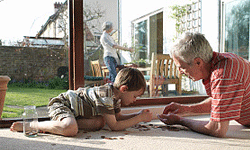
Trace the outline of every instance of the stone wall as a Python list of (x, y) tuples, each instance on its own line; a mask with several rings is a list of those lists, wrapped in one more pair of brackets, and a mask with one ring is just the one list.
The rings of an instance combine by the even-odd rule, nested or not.
[(0, 47), (0, 75), (7, 75), (13, 80), (17, 80), (17, 81), (25, 79), (41, 81), (46, 81), (57, 76), (58, 70), (61, 66), (62, 67), (68, 66), (68, 62), (67, 55), (68, 52), (62, 49), (53, 49), (41, 48), (23, 47), (1, 46)]

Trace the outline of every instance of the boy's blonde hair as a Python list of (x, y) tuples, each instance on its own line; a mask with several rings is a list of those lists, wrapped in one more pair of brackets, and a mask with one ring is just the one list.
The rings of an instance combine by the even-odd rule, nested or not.
[(121, 70), (120, 70), (115, 79), (113, 86), (118, 89), (123, 85), (127, 85), (128, 87), (128, 91), (137, 91), (141, 89), (143, 89), (143, 93), (146, 89), (146, 83), (145, 79), (143, 75), (138, 69), (132, 68), (125, 68)]

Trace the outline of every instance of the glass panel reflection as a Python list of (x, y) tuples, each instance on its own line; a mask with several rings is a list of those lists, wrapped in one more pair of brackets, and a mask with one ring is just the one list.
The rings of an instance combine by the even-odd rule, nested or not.
[(147, 20), (145, 20), (139, 23), (135, 24), (135, 44), (137, 45), (135, 45), (139, 50), (139, 58), (142, 59), (146, 59), (147, 45), (147, 37), (148, 33), (146, 32), (148, 32), (147, 27)]
[(234, 53), (248, 60), (249, 60), (249, 33), (250, 35), (249, 28), (249, 17), (250, 11), (249, 9), (250, 5), (250, 1), (248, 0), (237, 0), (225, 4), (225, 51)]
[[(66, 0), (0, 0), (0, 16), (1, 20), (0, 29), (0, 62), (1, 66), (0, 71), (0, 75), (10, 76), (11, 80), (8, 84), (8, 89), (5, 98), (3, 112), (1, 118), (20, 117), (23, 111), (23, 106), (30, 105), (36, 105), (38, 109), (41, 106), (47, 106), (49, 99), (58, 95), (68, 89), (68, 71), (67, 64), (68, 60), (67, 56), (68, 50), (68, 6)], [(46, 116), (47, 112), (42, 115)]]

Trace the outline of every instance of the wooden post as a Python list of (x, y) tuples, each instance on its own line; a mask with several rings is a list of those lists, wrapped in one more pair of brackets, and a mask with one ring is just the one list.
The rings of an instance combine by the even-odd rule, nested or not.
[(69, 0), (69, 4), (70, 32), (70, 41), (69, 58), (69, 89), (75, 90), (80, 87), (84, 87), (84, 46), (83, 19), (83, 0)]

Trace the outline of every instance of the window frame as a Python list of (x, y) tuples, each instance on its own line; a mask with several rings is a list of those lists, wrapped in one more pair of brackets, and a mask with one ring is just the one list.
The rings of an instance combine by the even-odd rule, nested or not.
[[(69, 0), (69, 5), (70, 21), (69, 19), (70, 25), (70, 36), (69, 63), (69, 81), (70, 89), (74, 89), (75, 90), (79, 87), (84, 86), (84, 78), (82, 78), (84, 74), (84, 63), (83, 59), (84, 57), (83, 48), (84, 48), (83, 43), (84, 32), (83, 31), (83, 17), (82, 13), (83, 7), (83, 0)], [(179, 96), (177, 97), (163, 97), (143, 98), (139, 99), (134, 103), (129, 106), (153, 105), (160, 105), (167, 104), (171, 102), (177, 102), (185, 104), (188, 103), (194, 103), (199, 102), (207, 98), (209, 96)]]
[[(69, 0), (68, 3), (69, 11), (70, 33), (69, 40), (69, 53), (68, 51), (69, 57), (69, 89), (74, 90), (75, 90), (79, 87), (84, 86), (84, 77), (83, 79), (84, 71), (84, 60), (83, 62), (84, 56), (83, 50), (84, 46), (82, 41), (83, 41), (84, 34), (83, 29), (83, 17), (82, 13), (83, 9), (83, 0)], [(195, 103), (201, 102), (202, 101), (207, 98), (209, 97), (205, 95), (197, 95), (195, 96), (188, 96), (166, 97), (162, 97), (144, 98), (140, 98), (134, 103), (128, 106), (121, 106), (124, 107), (145, 106), (164, 105), (172, 102), (176, 102), (184, 104)], [(14, 118), (12, 119), (6, 119), (0, 120), (0, 128), (9, 128), (13, 122), (20, 121), (23, 119), (21, 118)], [(43, 121), (50, 120), (50, 118), (48, 117), (39, 117), (38, 119), (39, 121)]]

